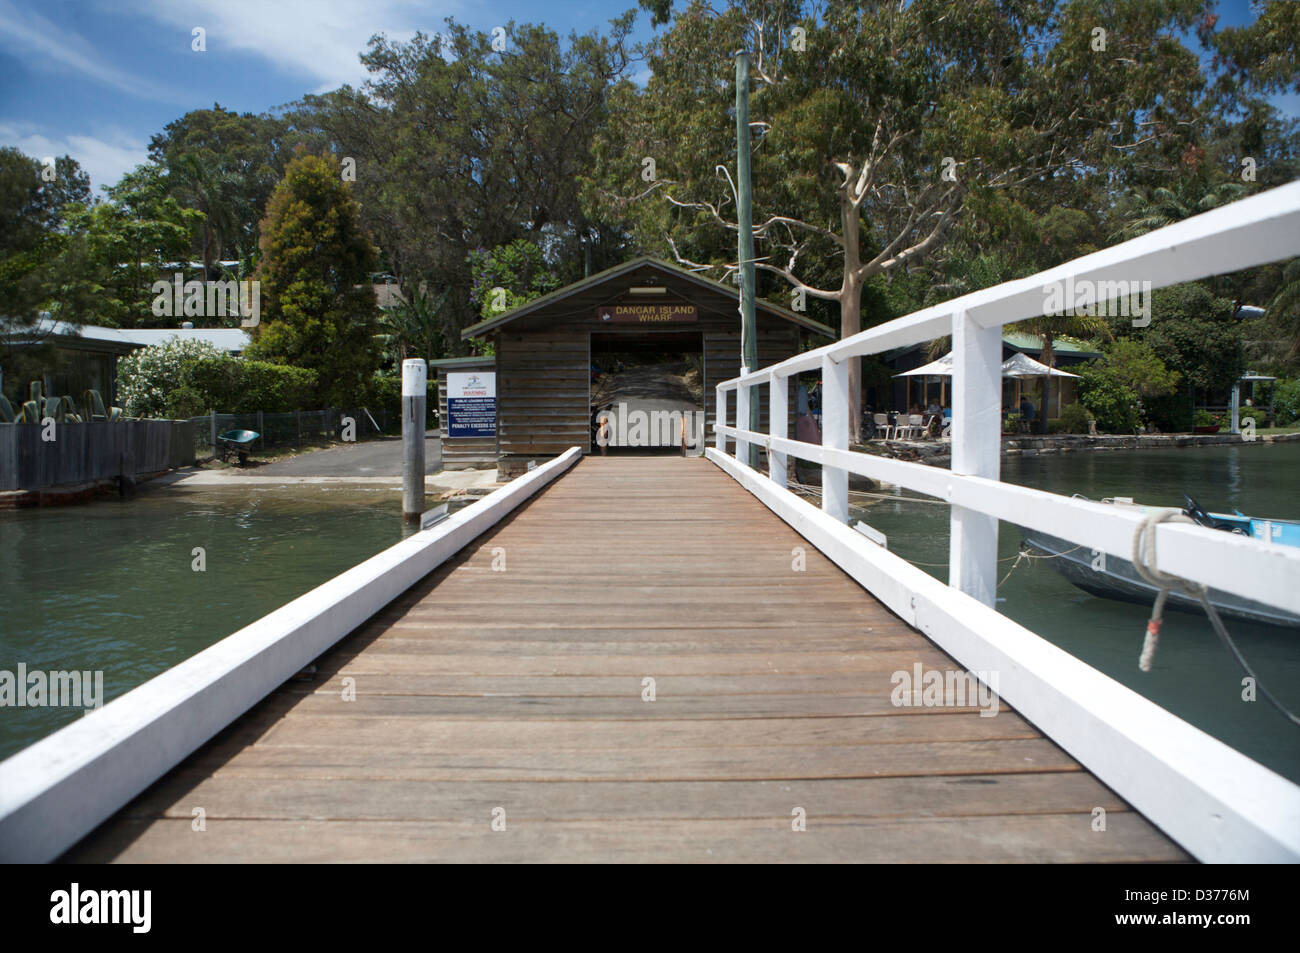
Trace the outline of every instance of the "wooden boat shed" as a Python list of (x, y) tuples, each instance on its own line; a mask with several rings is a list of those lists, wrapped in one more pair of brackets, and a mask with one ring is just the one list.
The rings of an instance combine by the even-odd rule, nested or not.
[[(437, 371), (443, 464), (447, 468), (483, 468), (495, 463), (502, 478), (509, 478), (574, 446), (593, 452), (591, 385), (594, 361), (601, 352), (677, 352), (701, 355), (706, 433), (712, 433), (716, 384), (739, 374), (741, 351), (739, 289), (687, 271), (657, 257), (638, 257), (464, 329), (462, 338), (492, 341), (496, 356), (430, 362)], [(766, 366), (797, 354), (808, 334), (823, 340), (835, 336), (829, 327), (813, 319), (759, 299), (756, 304), (759, 365)], [(457, 436), (448, 432), (448, 374), (471, 374), (484, 378), (494, 373), (496, 425), (494, 435)], [(766, 426), (766, 403), (761, 402)]]

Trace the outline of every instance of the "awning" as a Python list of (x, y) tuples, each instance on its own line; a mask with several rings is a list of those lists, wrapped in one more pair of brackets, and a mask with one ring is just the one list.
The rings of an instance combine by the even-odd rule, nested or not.
[[(1045, 376), (1073, 378), (1079, 376), (1046, 365), (1018, 351), (1002, 363), (1001, 372), (1003, 377), (1019, 378)], [(928, 364), (892, 376), (951, 376), (953, 372), (952, 367), (952, 354), (950, 353)]]

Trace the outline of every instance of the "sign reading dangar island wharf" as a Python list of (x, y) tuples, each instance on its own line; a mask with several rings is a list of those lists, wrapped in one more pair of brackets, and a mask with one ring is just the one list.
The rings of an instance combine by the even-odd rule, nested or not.
[(495, 437), (497, 421), (495, 386), (495, 372), (448, 372), (447, 377), (447, 389), (448, 437)]
[(669, 302), (645, 303), (643, 302), (600, 306), (597, 313), (601, 322), (618, 323), (634, 323), (642, 325), (652, 325), (674, 323), (689, 323), (697, 321), (697, 310), (694, 304)]

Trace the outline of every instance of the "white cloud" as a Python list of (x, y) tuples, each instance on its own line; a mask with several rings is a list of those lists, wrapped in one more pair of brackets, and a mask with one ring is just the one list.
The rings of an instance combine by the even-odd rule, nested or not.
[(147, 160), (147, 141), (133, 136), (119, 129), (96, 130), (96, 134), (66, 134), (47, 135), (31, 123), (0, 122), (0, 144), (16, 147), (26, 154), (39, 160), (49, 156), (70, 155), (90, 174), (93, 193), (102, 197), (101, 186), (115, 184), (126, 171)]
[(99, 83), (133, 95), (166, 102), (179, 102), (177, 91), (117, 69), (102, 59), (100, 52), (93, 44), (29, 10), (21, 10), (9, 0), (0, 0), (0, 44), (36, 68), (61, 72), (70, 70), (83, 75)]
[(264, 0), (131, 0), (130, 7), (140, 14), (189, 34), (197, 26), (205, 29), (208, 55), (231, 49), (256, 56), (292, 74), (309, 78), (321, 92), (348, 83), (357, 86), (369, 76), (358, 59), (373, 34), (382, 33), (393, 39), (409, 39), (418, 29), (429, 35), (441, 30), (444, 18), (462, 11), (461, 0), (335, 0), (327, 4), (314, 0), (279, 0), (270, 4)]

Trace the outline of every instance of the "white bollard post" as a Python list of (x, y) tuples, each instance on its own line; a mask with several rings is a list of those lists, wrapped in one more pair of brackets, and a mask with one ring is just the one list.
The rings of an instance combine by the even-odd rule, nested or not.
[(726, 391), (719, 385), (715, 390), (715, 448), (722, 453), (726, 453), (726, 435), (719, 428), (726, 425)]
[[(849, 360), (837, 363), (828, 355), (823, 355), (822, 360), (822, 447), (847, 451), (849, 444)], [(822, 510), (842, 523), (848, 523), (848, 471), (822, 463)]]
[[(736, 388), (737, 403), (736, 412), (736, 429), (748, 429), (750, 418), (750, 386), (742, 385)], [(750, 465), (749, 442), (736, 438), (735, 456), (738, 462), (746, 465)], [(747, 368), (741, 367), (741, 376), (749, 372)]]
[[(1001, 428), (1001, 390), (1002, 330), (1000, 326), (985, 328), (970, 320), (964, 311), (958, 311), (953, 318), (953, 403), (951, 472), (997, 480), (1000, 474)], [(955, 505), (951, 509), (949, 585), (960, 590), (990, 606), (996, 605), (998, 518)]]
[(425, 430), (427, 383), (427, 365), (423, 359), (408, 359), (403, 362), (402, 374), (403, 446), (403, 472), (402, 515), (404, 523), (419, 525), (423, 511), (425, 480)]
[[(769, 434), (774, 437), (788, 438), (788, 378), (778, 375), (773, 375), (769, 383)], [(787, 454), (774, 448), (768, 448), (769, 477), (776, 485), (785, 488), (787, 484)]]

